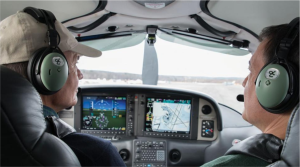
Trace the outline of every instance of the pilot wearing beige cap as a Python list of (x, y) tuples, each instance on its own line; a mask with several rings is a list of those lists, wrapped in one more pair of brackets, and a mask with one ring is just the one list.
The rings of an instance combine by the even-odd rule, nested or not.
[[(76, 63), (80, 56), (97, 57), (101, 56), (101, 51), (89, 47), (78, 43), (71, 33), (59, 22), (51, 12), (44, 10), (29, 7), (21, 11), (4, 19), (0, 23), (0, 64), (19, 73), (29, 80), (40, 94), (44, 107), (43, 109), (45, 118), (50, 116), (58, 118), (57, 112), (67, 107), (74, 106), (77, 102), (77, 90), (79, 80), (83, 78), (81, 71), (77, 68)], [(74, 152), (83, 166), (125, 166), (121, 158), (116, 150), (110, 142), (96, 137), (71, 131), (68, 135), (59, 136)]]

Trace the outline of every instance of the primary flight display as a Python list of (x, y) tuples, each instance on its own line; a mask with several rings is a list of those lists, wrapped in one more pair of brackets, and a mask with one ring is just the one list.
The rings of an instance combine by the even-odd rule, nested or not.
[(82, 129), (93, 130), (126, 130), (126, 97), (115, 97), (93, 96), (83, 96), (82, 117)]

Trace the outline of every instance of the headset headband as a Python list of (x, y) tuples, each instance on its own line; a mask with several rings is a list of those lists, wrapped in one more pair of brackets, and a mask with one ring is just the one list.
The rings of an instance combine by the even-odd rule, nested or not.
[(276, 49), (276, 54), (275, 52), (276, 57), (280, 60), (284, 60), (286, 61), (288, 54), (289, 56), (289, 52), (291, 48), (291, 47), (295, 41), (295, 40), (299, 34), (299, 17), (298, 17), (294, 19), (288, 24), (289, 29), (285, 36), (279, 43)]
[[(47, 29), (47, 34), (49, 42), (49, 46), (53, 48), (58, 48), (58, 46), (60, 42), (60, 36), (58, 32), (56, 31), (55, 24), (56, 18), (52, 12), (46, 10), (34, 8), (35, 7), (26, 7), (23, 11), (28, 14), (35, 18), (38, 21), (47, 25), (48, 31)], [(58, 36), (58, 40), (57, 38)]]
[[(295, 41), (299, 34), (299, 17), (297, 17), (293, 19), (288, 25), (289, 28), (288, 31), (284, 37), (279, 43), (276, 49), (275, 55), (277, 60), (274, 60), (279, 62), (277, 63), (281, 63), (286, 66), (287, 70), (288, 70), (289, 74), (292, 74), (292, 71), (290, 66), (287, 62), (287, 58), (292, 47)], [(291, 96), (294, 92), (294, 83), (295, 77), (294, 79), (293, 75), (290, 75), (289, 80), (290, 80), (289, 84), (289, 88), (288, 92)]]

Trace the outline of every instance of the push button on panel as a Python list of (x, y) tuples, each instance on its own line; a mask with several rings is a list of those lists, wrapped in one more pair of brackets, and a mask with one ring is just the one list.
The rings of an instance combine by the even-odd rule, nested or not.
[(202, 129), (201, 136), (203, 137), (212, 138), (214, 135), (214, 121), (210, 120), (203, 120), (202, 123)]

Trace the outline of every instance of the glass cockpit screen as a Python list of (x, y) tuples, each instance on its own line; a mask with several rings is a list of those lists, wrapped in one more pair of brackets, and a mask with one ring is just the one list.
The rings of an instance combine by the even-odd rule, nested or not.
[(126, 130), (126, 97), (114, 97), (92, 96), (83, 96), (82, 125), (82, 129), (93, 130)]
[(145, 125), (145, 131), (148, 132), (154, 132), (177, 133), (182, 133), (186, 134), (190, 133), (191, 108), (191, 100), (175, 99), (153, 98), (147, 98), (146, 116)]

